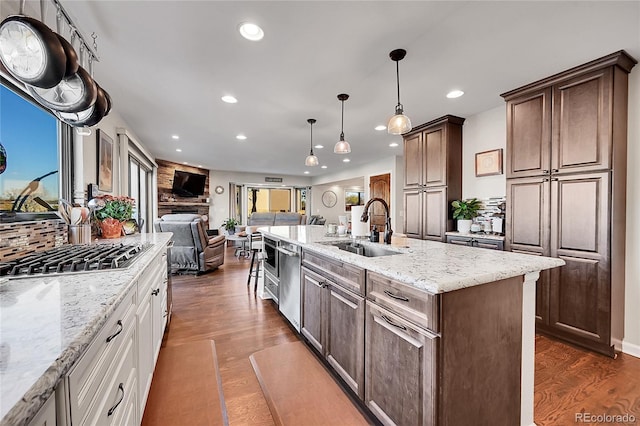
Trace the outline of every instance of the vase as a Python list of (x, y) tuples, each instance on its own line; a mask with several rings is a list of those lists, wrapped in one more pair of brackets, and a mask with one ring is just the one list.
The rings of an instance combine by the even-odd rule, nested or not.
[(457, 222), (457, 231), (462, 234), (466, 234), (470, 233), (471, 229), (472, 220), (465, 220), (459, 219)]
[(100, 226), (101, 230), (102, 238), (109, 239), (119, 238), (122, 234), (122, 229), (123, 223), (113, 218), (106, 218), (100, 222)]

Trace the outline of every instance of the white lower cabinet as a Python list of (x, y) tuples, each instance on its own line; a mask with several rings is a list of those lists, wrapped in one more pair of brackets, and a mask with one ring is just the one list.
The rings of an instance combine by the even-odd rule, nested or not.
[(56, 411), (55, 392), (48, 399), (33, 419), (29, 422), (29, 426), (56, 426)]
[[(85, 425), (140, 425), (166, 323), (165, 313), (167, 284), (166, 250), (154, 258), (140, 276), (136, 284), (128, 292), (126, 296), (64, 379), (64, 404), (58, 403), (58, 411), (63, 406), (65, 413), (58, 413), (58, 419), (65, 419), (68, 426)], [(39, 413), (35, 420), (40, 422), (29, 424), (35, 426), (56, 425), (55, 400), (53, 406), (53, 423), (42, 423)]]

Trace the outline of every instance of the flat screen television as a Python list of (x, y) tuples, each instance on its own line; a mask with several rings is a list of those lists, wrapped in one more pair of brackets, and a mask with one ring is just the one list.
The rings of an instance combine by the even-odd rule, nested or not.
[(175, 169), (172, 187), (172, 191), (175, 195), (183, 197), (196, 197), (204, 194), (205, 185), (207, 176), (205, 175), (176, 170)]

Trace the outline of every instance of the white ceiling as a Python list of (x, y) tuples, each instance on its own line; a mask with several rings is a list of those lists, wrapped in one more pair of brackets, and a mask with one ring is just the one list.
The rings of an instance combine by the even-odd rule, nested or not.
[[(465, 117), (502, 105), (501, 93), (621, 49), (640, 59), (640, 2), (526, 2), (268, 1), (61, 1), (85, 34), (96, 31), (100, 62), (95, 67), (94, 78), (113, 96), (114, 108), (146, 147), (159, 158), (203, 166), (210, 169), (300, 175), (310, 169), (310, 176), (333, 173), (391, 155), (402, 155), (402, 146), (390, 148), (388, 143), (402, 139), (373, 129), (392, 116), (396, 102), (395, 66), (387, 54), (397, 47), (409, 52), (400, 65), (401, 100), (414, 126), (449, 113)], [(341, 92), (352, 96), (345, 104), (345, 137), (351, 144), (350, 164), (331, 151), (340, 134), (340, 103), (335, 96)], [(304, 167), (304, 159), (309, 151), (309, 118), (316, 118), (314, 142), (326, 146), (315, 152), (326, 169)], [(258, 43), (241, 38), (236, 27), (243, 21), (253, 21), (263, 28), (266, 36)], [(466, 95), (452, 101), (444, 96), (450, 89), (463, 89)], [(228, 93), (238, 98), (238, 104), (225, 104), (219, 99)], [(239, 132), (248, 136), (244, 142), (234, 139)], [(170, 135), (181, 135), (176, 143)]]

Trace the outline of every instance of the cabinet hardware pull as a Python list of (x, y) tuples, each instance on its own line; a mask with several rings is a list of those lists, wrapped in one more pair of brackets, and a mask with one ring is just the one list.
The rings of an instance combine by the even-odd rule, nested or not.
[(384, 290), (384, 293), (388, 296), (394, 299), (400, 300), (402, 301), (409, 302), (409, 298), (402, 296), (394, 294), (387, 290)]
[(549, 170), (543, 170), (543, 172), (542, 170), (543, 174), (549, 174)]
[(158, 296), (160, 289), (158, 288), (159, 289), (152, 290), (151, 294), (154, 296)]
[(123, 331), (123, 325), (121, 320), (119, 320), (118, 319), (117, 324), (120, 328), (117, 332), (113, 334), (106, 338), (106, 342), (108, 343), (110, 342), (118, 335)]
[(549, 182), (549, 178), (545, 178), (544, 180), (543, 178), (543, 182)]
[(554, 169), (552, 170), (554, 173), (558, 173), (559, 171), (559, 169)]
[(558, 181), (560, 179), (558, 178), (553, 178), (550, 180), (554, 181)]
[(388, 324), (406, 331), (407, 329), (405, 326), (398, 324), (395, 323), (387, 317), (385, 315), (381, 315), (381, 317), (384, 321), (388, 323)]
[(125, 395), (123, 382), (122, 384), (121, 382), (118, 387), (118, 390), (121, 391), (121, 396), (117, 403), (108, 410), (108, 416), (112, 416), (116, 409), (120, 404), (123, 400)]

